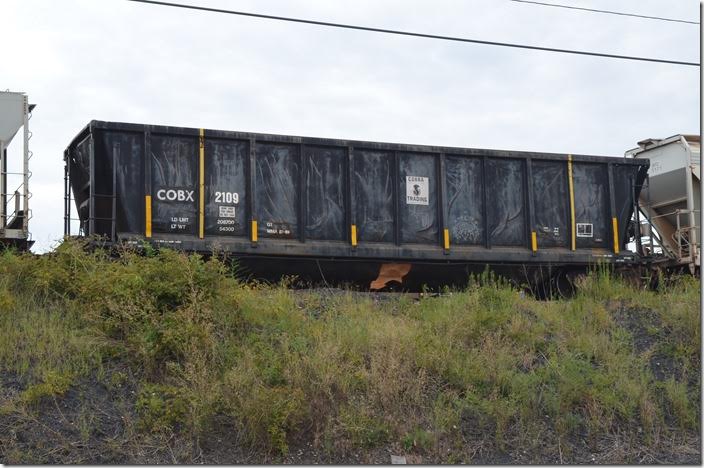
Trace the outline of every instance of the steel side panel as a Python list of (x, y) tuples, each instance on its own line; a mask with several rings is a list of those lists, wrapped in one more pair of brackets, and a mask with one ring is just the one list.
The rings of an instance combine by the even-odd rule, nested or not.
[[(142, 223), (142, 214), (140, 210), (129, 207), (140, 207), (144, 202), (143, 194), (140, 188), (143, 184), (142, 163), (144, 156), (144, 134), (132, 132), (97, 131), (95, 141), (96, 161), (109, 161), (109, 165), (96, 172), (96, 181), (100, 184), (105, 195), (112, 195), (111, 185), (113, 167), (117, 171), (116, 178), (117, 213), (116, 228), (119, 231), (140, 232)], [(99, 213), (104, 213), (104, 208), (98, 208)], [(117, 155), (117, 161), (113, 158)]]
[[(608, 185), (607, 167), (603, 165), (584, 163), (573, 163), (575, 203), (575, 221), (577, 225), (576, 244), (577, 248), (609, 248), (609, 233), (612, 228), (611, 216), (609, 216)], [(580, 233), (579, 225), (590, 226), (590, 233)]]
[(400, 153), (400, 165), (398, 185), (402, 188), (398, 191), (399, 197), (401, 228), (401, 243), (417, 243), (437, 245), (439, 232), (438, 228), (437, 179), (435, 158), (431, 155), (407, 153)]
[(486, 179), (487, 189), (492, 198), (487, 207), (491, 244), (497, 246), (512, 246), (527, 245), (525, 222), (525, 191), (523, 173), (525, 169), (523, 160), (503, 160), (490, 158), (488, 162)]
[(248, 195), (246, 189), (246, 163), (249, 151), (248, 141), (211, 138), (205, 136), (205, 235), (230, 236), (247, 236), (248, 228), (245, 208)]
[(255, 218), (258, 223), (258, 236), (260, 240), (269, 238), (295, 239), (299, 234), (299, 217), (298, 208), (300, 169), (299, 147), (295, 145), (287, 144), (258, 143), (256, 144), (255, 165)]
[(151, 164), (152, 188), (152, 233), (182, 233), (197, 236), (198, 220), (198, 139), (194, 137), (181, 137), (152, 133), (151, 140), (151, 154), (149, 160)]
[(306, 160), (304, 178), (306, 213), (305, 235), (306, 239), (319, 240), (345, 240), (347, 233), (345, 226), (345, 189), (346, 191), (345, 176), (347, 153), (344, 148), (306, 146), (303, 155)]
[(393, 242), (394, 238), (393, 188), (394, 180), (392, 176), (393, 154), (389, 152), (362, 150), (355, 149), (353, 161), (353, 178), (352, 182), (355, 186), (355, 217), (357, 225), (359, 243), (368, 242)]
[(534, 229), (536, 233), (538, 250), (549, 247), (569, 247), (569, 197), (567, 175), (567, 168), (565, 162), (543, 161), (532, 161), (532, 173), (535, 213), (535, 224)]
[(447, 224), (449, 228), (450, 240), (451, 244), (464, 245), (479, 245), (484, 243), (485, 226), (483, 200), (483, 181), (481, 175), (481, 158), (467, 157), (447, 156), (445, 165), (446, 169), (443, 175), (446, 181), (447, 189), (446, 204), (448, 212)]

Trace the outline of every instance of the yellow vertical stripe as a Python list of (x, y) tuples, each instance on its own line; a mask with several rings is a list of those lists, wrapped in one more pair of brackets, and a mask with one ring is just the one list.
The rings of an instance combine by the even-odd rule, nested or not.
[(354, 247), (358, 246), (357, 245), (357, 229), (355, 224), (351, 225), (351, 245)]
[(450, 240), (449, 229), (445, 228), (444, 231), (444, 249), (448, 250), (450, 247)]
[(618, 221), (616, 217), (612, 218), (613, 237), (614, 249), (614, 253), (619, 254), (620, 251), (618, 233)]
[(152, 235), (152, 209), (151, 196), (146, 194), (145, 199), (145, 237), (150, 238)]
[(200, 149), (199, 152), (199, 238), (204, 238), (204, 221), (205, 199), (204, 189), (205, 171), (204, 163), (205, 157), (204, 129), (200, 129), (199, 144)]
[(537, 235), (535, 231), (531, 231), (531, 243), (532, 251), (535, 252), (537, 251)]
[(251, 238), (252, 242), (257, 242), (258, 240), (258, 228), (257, 221), (252, 219), (251, 224)]
[(568, 157), (568, 172), (569, 194), (570, 208), (571, 230), (571, 250), (576, 250), (576, 224), (575, 215), (574, 192), (573, 174), (572, 161), (572, 157), (571, 153)]

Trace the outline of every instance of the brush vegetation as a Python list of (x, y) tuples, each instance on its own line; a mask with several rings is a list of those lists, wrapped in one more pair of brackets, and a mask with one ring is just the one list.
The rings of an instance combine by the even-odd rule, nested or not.
[(388, 453), (403, 454), (427, 462), (557, 462), (650, 463), (700, 460), (700, 342), (699, 285), (692, 277), (682, 277), (653, 292), (630, 287), (603, 268), (587, 277), (572, 300), (539, 301), (489, 276), (463, 290), (427, 297), (369, 295), (339, 290), (294, 291), (284, 284), (270, 285), (240, 281), (230, 263), (170, 251), (124, 252), (116, 260), (103, 251), (88, 251), (81, 242), (66, 241), (50, 254), (39, 256), (9, 252), (0, 254), (0, 463), (301, 462), (388, 462)]

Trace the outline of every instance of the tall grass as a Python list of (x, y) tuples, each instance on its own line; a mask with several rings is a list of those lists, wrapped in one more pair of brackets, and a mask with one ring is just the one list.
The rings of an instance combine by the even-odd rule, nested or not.
[[(91, 375), (107, 379), (105, 368), (115, 362), (126, 363), (139, 380), (133, 406), (138, 416), (138, 431), (191, 433), (196, 438), (212, 429), (216, 421), (229, 420), (243, 441), (273, 454), (286, 453), (291, 444), (306, 439), (332, 454), (393, 443), (407, 451), (448, 457), (447, 446), (461, 452), (470, 440), (481, 440), (500, 450), (539, 445), (537, 434), (556, 434), (555, 442), (566, 448), (576, 438), (594, 439), (616, 431), (643, 430), (645, 443), (654, 443), (664, 433), (699, 429), (700, 372), (698, 295), (697, 282), (685, 279), (661, 291), (636, 290), (605, 271), (590, 274), (572, 301), (537, 301), (499, 281), (484, 281), (460, 292), (414, 300), (402, 298), (377, 301), (349, 293), (329, 294), (288, 290), (285, 285), (241, 284), (226, 264), (165, 250), (154, 256), (126, 252), (117, 260), (102, 252), (87, 252), (79, 242), (65, 242), (52, 254), (39, 257), (8, 252), (0, 260), (0, 376), (19, 375), (24, 383), (23, 394), (5, 406), (35, 405), (47, 396), (59, 396)], [(664, 378), (652, 372), (651, 357), (667, 355), (677, 369)], [(623, 310), (634, 310), (650, 339), (645, 347), (635, 345), (644, 330), (622, 320)]]

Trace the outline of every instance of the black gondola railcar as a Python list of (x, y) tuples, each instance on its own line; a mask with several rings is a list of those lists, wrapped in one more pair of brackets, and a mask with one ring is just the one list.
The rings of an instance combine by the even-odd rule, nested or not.
[(565, 271), (582, 271), (596, 262), (619, 263), (638, 262), (634, 254), (626, 250), (628, 228), (648, 169), (648, 161), (622, 158), (398, 144), (92, 121), (79, 133), (66, 150), (66, 234), (70, 234), (71, 190), (74, 196), (82, 235), (106, 237), (108, 243), (142, 243), (200, 252), (225, 251), (238, 258), (244, 270), (271, 280), (286, 274), (312, 280), (369, 282), (377, 278), (386, 264), (408, 288), (466, 282), (468, 274), (488, 267), (518, 281), (531, 281)]

